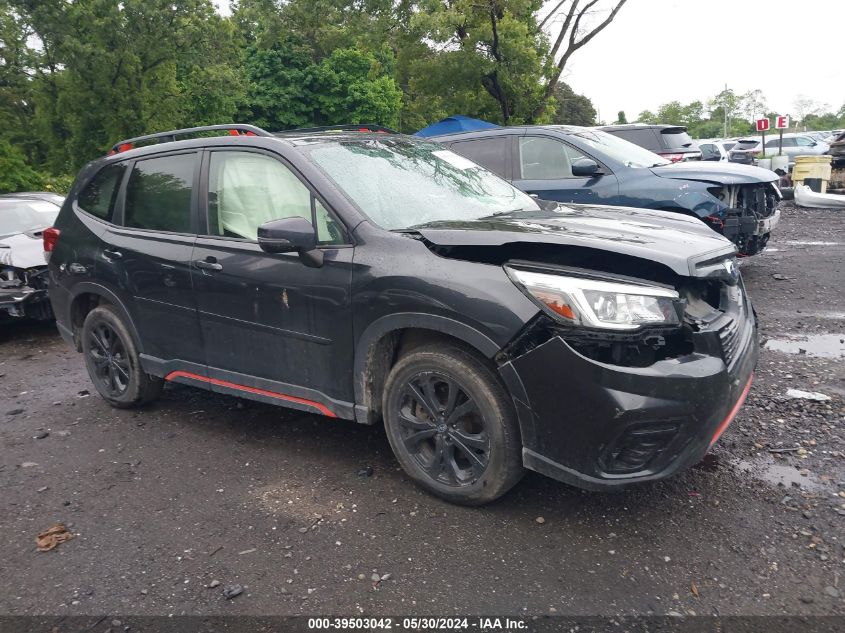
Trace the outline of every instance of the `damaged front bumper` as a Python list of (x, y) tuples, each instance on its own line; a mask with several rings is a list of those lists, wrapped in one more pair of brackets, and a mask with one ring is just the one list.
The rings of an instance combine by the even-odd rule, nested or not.
[(782, 197), (779, 188), (773, 183), (762, 183), (757, 185), (735, 185), (710, 188), (710, 193), (726, 206), (719, 212), (706, 216), (704, 220), (737, 246), (738, 253), (742, 256), (749, 256), (761, 252), (765, 247), (771, 233), (779, 223), (781, 213), (778, 207)]
[(516, 401), (522, 418), (530, 417), (531, 430), (523, 433), (523, 460), (525, 467), (581, 488), (599, 490), (668, 477), (697, 463), (731, 422), (748, 393), (758, 353), (756, 324), (749, 308), (740, 321), (723, 322), (693, 334), (694, 350), (680, 357), (660, 360), (646, 367), (621, 366), (592, 360), (578, 352), (558, 334), (508, 362), (502, 372), (519, 378), (526, 402)]
[(17, 271), (13, 269), (5, 269), (0, 280), (0, 313), (15, 318), (31, 318), (39, 320), (48, 320), (53, 316), (46, 287), (43, 282), (43, 271)]

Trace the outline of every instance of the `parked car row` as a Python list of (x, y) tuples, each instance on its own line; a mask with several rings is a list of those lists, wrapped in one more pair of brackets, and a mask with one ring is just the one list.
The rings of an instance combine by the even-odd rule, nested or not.
[(795, 164), (795, 157), (805, 155), (820, 155), (828, 153), (830, 147), (827, 143), (816, 139), (807, 134), (795, 133), (785, 133), (781, 141), (779, 135), (774, 134), (767, 136), (764, 146), (762, 137), (756, 138), (738, 139), (736, 145), (729, 151), (729, 161), (738, 163), (752, 165), (756, 163), (756, 156), (761, 153), (768, 157), (777, 155), (781, 152), (788, 157), (788, 166), (790, 170)]
[(671, 162), (640, 146), (600, 129), (555, 125), (493, 128), (430, 137), (508, 180), (522, 190), (541, 199), (565, 203), (596, 204), (644, 208), (683, 214), (697, 218), (732, 241), (742, 256), (753, 255), (762, 251), (779, 220), (780, 192), (776, 184), (777, 175), (769, 170), (746, 166), (720, 165), (698, 161)]
[(48, 262), (49, 297), (60, 334), (78, 351), (99, 394), (114, 407), (132, 407), (154, 401), (168, 381), (367, 424), (383, 423), (396, 458), (412, 480), (442, 498), (467, 505), (493, 501), (517, 483), (526, 468), (583, 488), (601, 490), (669, 476), (698, 462), (734, 419), (750, 388), (758, 351), (756, 320), (736, 263), (736, 255), (759, 252), (777, 222), (779, 194), (771, 171), (666, 159), (602, 130), (567, 126), (495, 127), (420, 140), (369, 125), (273, 133), (248, 125), (219, 125), (160, 133), (117, 142), (111, 153), (84, 166), (51, 226), (48, 218), (18, 227), (28, 240), (40, 234)]

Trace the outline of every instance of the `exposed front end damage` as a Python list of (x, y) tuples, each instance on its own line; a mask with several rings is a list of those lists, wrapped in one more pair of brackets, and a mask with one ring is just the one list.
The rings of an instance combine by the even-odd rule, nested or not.
[(734, 184), (708, 187), (708, 191), (719, 201), (719, 208), (704, 219), (710, 226), (736, 244), (739, 256), (749, 256), (761, 252), (765, 247), (772, 231), (779, 222), (780, 214), (778, 207), (782, 197), (778, 188), (773, 182), (752, 184)]
[(29, 318), (37, 320), (47, 320), (52, 319), (53, 315), (47, 293), (47, 266), (24, 269), (6, 266), (0, 266), (0, 316), (7, 316), (15, 318)]
[(542, 312), (497, 357), (501, 367), (515, 371), (522, 383), (534, 421), (533, 441), (524, 445), (525, 466), (579, 487), (601, 489), (667, 477), (698, 462), (730, 422), (747, 394), (757, 357), (757, 335), (754, 315), (739, 278), (694, 278), (678, 276), (673, 283), (683, 303), (683, 319), (678, 327), (646, 327), (633, 332), (605, 332), (564, 325)]

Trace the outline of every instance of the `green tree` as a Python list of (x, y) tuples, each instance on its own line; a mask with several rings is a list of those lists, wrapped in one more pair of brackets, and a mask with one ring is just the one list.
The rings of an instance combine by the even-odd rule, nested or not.
[(640, 112), (637, 118), (637, 123), (648, 124), (655, 124), (659, 122), (659, 117), (655, 114), (649, 110), (645, 110)]
[(314, 95), (320, 123), (329, 124), (371, 122), (391, 126), (397, 126), (402, 100), (401, 91), (376, 57), (371, 52), (354, 49), (337, 49), (316, 68), (314, 79), (315, 85)]
[(552, 122), (556, 124), (587, 126), (595, 126), (597, 113), (589, 97), (575, 93), (569, 85), (563, 82), (559, 82), (554, 93), (556, 104)]
[(117, 139), (159, 129), (166, 129), (208, 120), (226, 120), (233, 117), (242, 89), (236, 62), (234, 31), (216, 12), (210, 0), (124, 0), (120, 3), (103, 0), (81, 0), (71, 3), (60, 0), (11, 0), (13, 8), (27, 25), (35, 42), (32, 69), (34, 124), (41, 140), (42, 160), (53, 172), (73, 171), (90, 158), (97, 155)]
[(275, 41), (269, 48), (259, 48), (255, 45), (248, 46), (244, 52), (244, 68), (247, 81), (247, 98), (238, 118), (248, 120), (261, 127), (274, 130), (313, 125), (315, 120), (315, 98), (312, 86), (316, 69), (309, 50), (292, 36)]
[(542, 80), (547, 70), (548, 56), (548, 43), (544, 34), (538, 31), (535, 15), (541, 4), (541, 0), (422, 0), (411, 18), (410, 27), (418, 38), (427, 43), (426, 50), (417, 50), (419, 57), (409, 64), (408, 91), (417, 102), (415, 109), (440, 114), (457, 112), (506, 124), (529, 122), (535, 120), (535, 110), (544, 113), (553, 94), (544, 95)]
[(27, 164), (26, 158), (21, 149), (11, 144), (8, 140), (0, 139), (0, 193), (24, 191), (38, 189), (42, 182), (42, 177)]
[(624, 110), (620, 110), (617, 115), (617, 119), (615, 123), (621, 125), (627, 124), (628, 123), (625, 111)]

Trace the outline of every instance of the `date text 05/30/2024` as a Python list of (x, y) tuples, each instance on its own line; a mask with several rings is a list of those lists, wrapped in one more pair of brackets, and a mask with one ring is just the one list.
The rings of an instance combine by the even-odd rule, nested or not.
[(488, 632), (527, 630), (527, 624), (524, 620), (517, 618), (493, 617), (476, 617), (472, 618), (460, 617), (352, 617), (346, 618), (338, 617), (308, 618), (308, 628), (314, 630), (366, 630), (431, 631), (474, 630)]

